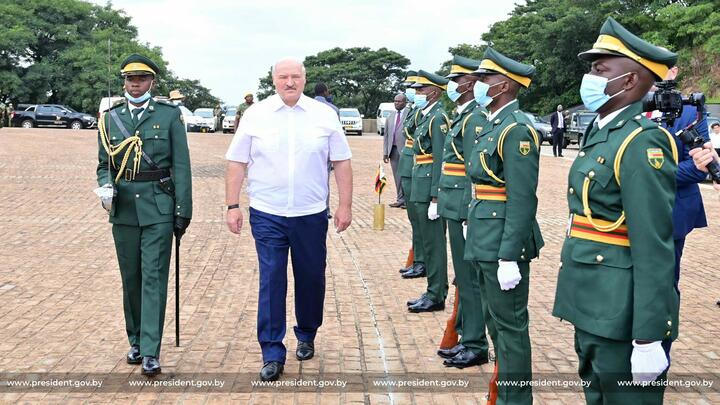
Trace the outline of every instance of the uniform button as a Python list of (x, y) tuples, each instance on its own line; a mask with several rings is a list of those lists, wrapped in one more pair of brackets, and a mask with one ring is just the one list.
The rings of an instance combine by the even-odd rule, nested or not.
[(138, 194), (136, 194), (135, 197), (138, 198), (141, 196)]
[(468, 208), (472, 207), (471, 206), (471, 204), (468, 204)]
[(179, 205), (176, 207), (179, 209), (182, 207)]
[(156, 139), (159, 137), (156, 135), (153, 137)]
[(483, 152), (486, 153), (487, 153), (487, 149), (483, 149)]
[(459, 186), (456, 184), (453, 186), (457, 188)]
[(672, 325), (672, 321), (669, 320), (667, 323), (667, 324), (670, 328)]
[(671, 331), (667, 331), (666, 336), (669, 336), (667, 337), (671, 336)]
[(426, 175), (426, 176), (430, 176), (430, 173), (429, 173), (427, 174)]
[(604, 259), (605, 258), (601, 255), (597, 255), (596, 257), (596, 261), (599, 263), (603, 261)]
[(522, 255), (519, 257), (523, 260), (525, 260), (525, 256), (523, 255)]
[(634, 118), (637, 120), (640, 120), (641, 118), (641, 116), (640, 115), (636, 115)]
[(560, 268), (562, 268), (562, 264), (564, 263), (560, 262), (559, 265)]
[(583, 151), (579, 152), (579, 156), (582, 157), (586, 156), (585, 155), (585, 153), (586, 152)]
[(526, 249), (524, 248), (522, 248), (521, 251), (522, 252), (524, 253)]
[(570, 195), (574, 194), (574, 190), (571, 186), (568, 191)]
[(497, 214), (496, 212), (492, 212), (492, 216), (494, 217), (498, 215)]
[(471, 166), (471, 162), (468, 162), (468, 166)]
[(446, 152), (446, 148), (443, 148), (443, 152)]
[(441, 191), (441, 188), (438, 188), (438, 191)]
[[(480, 141), (477, 140), (475, 140), (475, 144), (476, 144)], [(113, 139), (114, 139), (114, 138), (113, 137)]]
[(180, 212), (177, 212), (176, 215), (180, 215)]
[(595, 172), (591, 170), (588, 174), (588, 176), (590, 179), (594, 178), (595, 174)]

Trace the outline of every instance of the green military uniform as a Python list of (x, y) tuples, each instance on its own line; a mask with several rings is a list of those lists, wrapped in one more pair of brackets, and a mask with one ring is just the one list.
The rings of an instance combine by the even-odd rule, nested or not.
[[(244, 113), (253, 103), (247, 103), (247, 101), (237, 106), (236, 112), (236, 119), (240, 119)], [(247, 98), (248, 96), (252, 96), (252, 93), (246, 93), (244, 97)]]
[[(544, 244), (536, 218), (539, 156), (539, 138), (530, 121), (520, 109), (517, 101), (512, 101), (490, 115), (485, 125), (466, 128), (466, 132), (475, 134), (476, 142), (465, 166), (471, 182), (472, 201), (469, 205), (465, 259), (475, 261), (480, 270), (480, 283), (487, 310), (485, 314), (495, 349), (499, 382), (531, 380), (531, 350), (528, 329), (528, 301), (530, 260), (537, 257)], [(525, 87), (529, 86), (534, 68), (515, 61), (488, 47), (476, 74), (502, 74), (509, 80), (514, 80)], [(522, 278), (515, 288), (503, 292), (498, 281), (498, 260), (516, 262)], [(498, 403), (532, 403), (531, 387), (516, 388), (498, 385)]]
[[(445, 235), (446, 224), (442, 217), (432, 221), (428, 217), (428, 209), (432, 199), (438, 196), (443, 154), (442, 150), (445, 137), (449, 129), (450, 120), (444, 112), (440, 101), (433, 104), (418, 113), (418, 124), (413, 136), (414, 140), (413, 149), (415, 160), (412, 172), (412, 180), (410, 202), (414, 207), (415, 220), (418, 227), (419, 238), (422, 244), (425, 263), (427, 270), (427, 280), (428, 284), (425, 296), (434, 303), (444, 303), (448, 289), (446, 240)], [(418, 79), (412, 87), (434, 86), (444, 89), (448, 81), (445, 77), (421, 70), (418, 73)]]
[[(123, 285), (123, 300), (127, 335), (131, 345), (139, 345), (141, 356), (159, 357), (164, 322), (168, 277), (174, 224), (177, 216), (189, 220), (192, 214), (191, 180), (190, 161), (185, 129), (179, 108), (169, 103), (157, 102), (150, 98), (147, 107), (141, 115), (132, 110), (137, 107), (124, 103), (114, 106), (101, 117), (99, 136), (99, 163), (97, 169), (97, 184), (114, 183), (117, 193), (109, 214)], [(125, 74), (159, 72), (157, 66), (148, 59), (139, 55), (131, 55), (122, 65)], [(161, 186), (159, 178), (170, 174), (175, 188), (171, 194)], [(157, 165), (155, 169), (142, 156), (146, 154)], [(127, 129), (129, 137), (125, 137), (119, 125)], [(110, 114), (116, 114), (119, 124)]]
[[(403, 132), (406, 138), (405, 145), (401, 151), (398, 166), (398, 174), (401, 178), (401, 184), (405, 197), (407, 214), (411, 225), (412, 239), (412, 246), (414, 254), (414, 264), (424, 264), (425, 260), (418, 225), (416, 219), (415, 206), (409, 202), (412, 190), (412, 170), (414, 163), (414, 155), (413, 148), (414, 140), (413, 136), (419, 120), (422, 115), (420, 108), (411, 107), (403, 123)], [(417, 72), (413, 71), (408, 71), (405, 81), (406, 85), (411, 85), (416, 81)]]
[[(438, 202), (438, 213), (446, 220), (456, 282), (460, 302), (456, 322), (456, 329), (461, 336), (459, 343), (477, 354), (488, 355), (488, 342), (485, 333), (485, 321), (482, 296), (478, 279), (478, 272), (472, 262), (464, 260), (465, 238), (463, 234), (463, 223), (467, 218), (468, 202), (465, 195), (469, 189), (465, 169), (465, 151), (471, 152), (475, 135), (474, 128), (486, 126), (487, 111), (472, 99), (453, 119), (443, 147), (442, 172), (439, 183)], [(459, 56), (454, 56), (450, 73), (447, 77), (451, 79), (472, 72), (478, 68), (480, 62)]]
[[(637, 100), (600, 128), (597, 122), (586, 131), (580, 151), (569, 172), (567, 195), (571, 218), (568, 233), (563, 245), (553, 315), (571, 322), (575, 327), (575, 349), (578, 355), (580, 377), (591, 384), (585, 388), (586, 401), (593, 404), (662, 403), (664, 388), (639, 388), (632, 393), (617, 390), (617, 380), (632, 381), (631, 368), (632, 340), (668, 341), (677, 337), (679, 296), (674, 288), (674, 251), (672, 213), (675, 197), (675, 180), (677, 165), (676, 145), (671, 135), (643, 115), (641, 102)], [(639, 39), (610, 18), (603, 26), (593, 50), (580, 54), (581, 59), (593, 60), (599, 56), (626, 56), (632, 58), (655, 74), (658, 81), (663, 79), (669, 67), (674, 66), (677, 55)]]

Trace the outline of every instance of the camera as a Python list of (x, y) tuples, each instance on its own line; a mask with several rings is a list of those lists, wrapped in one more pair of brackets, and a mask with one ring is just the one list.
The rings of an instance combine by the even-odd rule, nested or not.
[[(657, 91), (648, 93), (642, 100), (643, 106), (643, 112), (659, 110), (662, 114), (658, 121), (667, 123), (668, 126), (672, 126), (675, 120), (681, 116), (684, 105), (691, 105), (697, 107), (698, 112), (698, 118), (686, 127), (681, 129), (675, 134), (689, 149), (702, 148), (706, 140), (700, 135), (695, 127), (701, 116), (705, 110), (705, 97), (703, 93), (692, 93), (687, 97), (682, 95), (680, 91), (676, 90), (677, 84), (673, 79), (654, 83)], [(713, 162), (707, 165), (708, 171), (714, 182), (720, 183), (720, 166), (717, 162)]]

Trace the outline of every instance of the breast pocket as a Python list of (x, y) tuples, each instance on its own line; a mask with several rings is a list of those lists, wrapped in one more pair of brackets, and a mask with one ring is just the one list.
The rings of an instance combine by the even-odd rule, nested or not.
[(265, 155), (272, 155), (276, 154), (279, 148), (279, 134), (275, 132), (259, 132), (258, 134), (252, 136), (252, 148), (253, 152)]
[(144, 143), (143, 148), (155, 162), (168, 158), (170, 154), (171, 147), (168, 130), (154, 129), (152, 130), (148, 130), (144, 135)]
[(329, 147), (329, 132), (323, 128), (313, 127), (308, 130), (300, 139), (301, 144), (299, 149), (307, 153), (326, 153)]

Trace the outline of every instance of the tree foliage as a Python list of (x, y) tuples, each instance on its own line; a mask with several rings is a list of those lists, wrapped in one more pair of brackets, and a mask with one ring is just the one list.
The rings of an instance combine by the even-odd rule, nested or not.
[[(524, 109), (544, 113), (550, 113), (557, 104), (570, 105), (580, 104), (579, 87), (583, 74), (589, 70), (589, 65), (577, 58), (577, 54), (590, 48), (596, 39), (601, 25), (608, 16), (612, 16), (631, 31), (649, 41), (679, 53), (680, 78), (683, 91), (701, 91), (717, 96), (720, 76), (720, 11), (715, 0), (687, 0), (683, 1), (663, 0), (647, 1), (621, 0), (529, 0), (525, 4), (516, 6), (508, 19), (496, 23), (483, 35), (479, 44), (460, 44), (449, 49), (451, 53), (479, 59), (485, 46), (489, 45), (510, 57), (535, 66), (537, 70), (531, 86), (528, 90), (522, 91), (520, 97)], [(448, 70), (449, 61), (443, 65), (442, 70)]]
[(196, 101), (206, 106), (214, 106), (219, 100), (211, 95), (197, 80), (182, 80), (166, 69), (167, 63), (163, 60), (161, 49), (138, 41), (137, 30), (131, 23), (131, 19), (122, 11), (114, 10), (111, 5), (100, 6), (77, 0), (26, 0), (21, 2), (0, 2), (0, 69), (0, 102), (29, 103), (55, 103), (64, 104), (81, 111), (92, 112), (96, 110), (100, 99), (109, 92), (122, 95), (122, 81), (118, 74), (120, 63), (129, 53), (141, 53), (153, 59), (163, 71), (158, 79), (156, 93), (167, 94), (171, 89), (178, 88), (189, 95), (186, 105)]
[[(321, 82), (326, 84), (334, 98), (333, 103), (339, 107), (354, 107), (359, 109), (361, 113), (368, 115), (372, 113), (381, 102), (390, 102), (398, 89), (399, 83), (403, 80), (405, 70), (411, 61), (404, 56), (386, 48), (375, 50), (365, 47), (357, 47), (348, 49), (334, 48), (305, 58), (306, 78), (305, 94), (313, 98), (315, 85)], [(269, 71), (267, 76), (261, 79), (259, 97), (263, 98), (274, 93), (274, 89)]]

